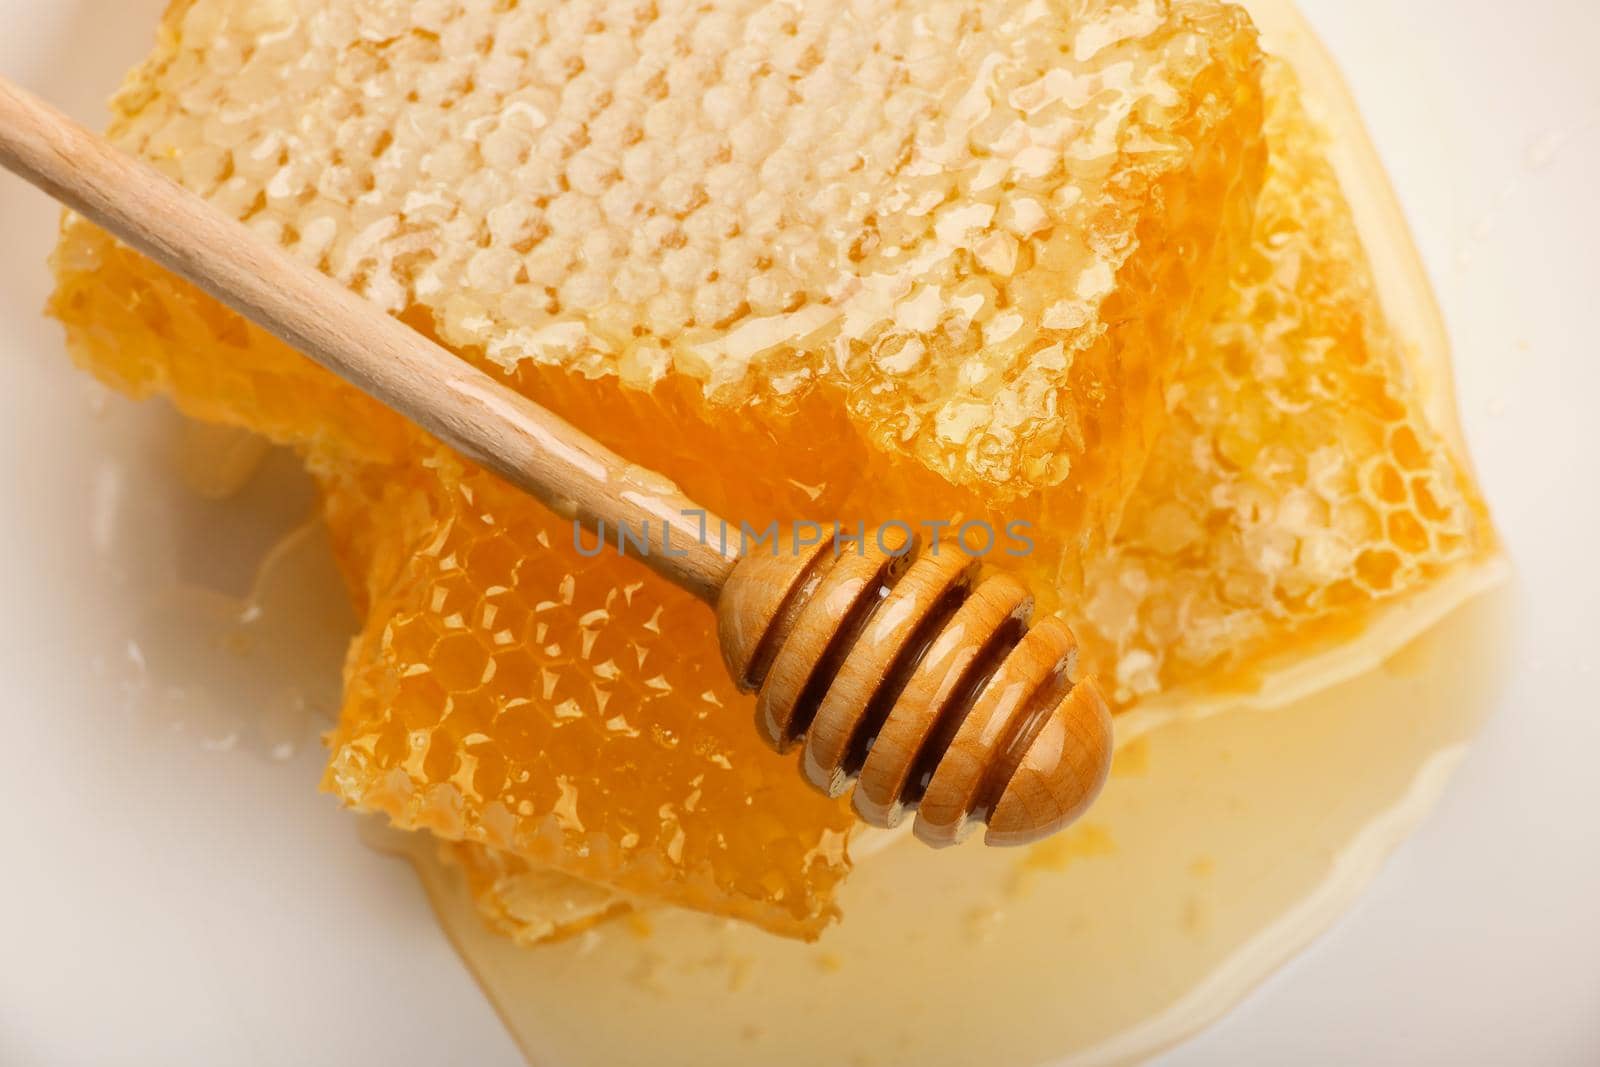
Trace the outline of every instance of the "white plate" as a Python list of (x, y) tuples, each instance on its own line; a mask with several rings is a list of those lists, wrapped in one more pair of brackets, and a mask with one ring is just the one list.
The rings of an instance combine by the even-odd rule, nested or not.
[[(170, 425), (158, 412), (98, 396), (66, 363), (58, 329), (41, 318), (55, 209), (18, 182), (0, 177), (0, 420), (0, 592), (0, 687), (7, 757), (0, 781), (0, 1063), (521, 1063), (514, 1049), (439, 932), (409, 872), (361, 846), (350, 820), (314, 788), (321, 762), (309, 721), (284, 710), (266, 733), (199, 711), (175, 718), (139, 687), (180, 685), (190, 694), (227, 684), (291, 708), (281, 688), (293, 641), (267, 657), (174, 657), (159, 639), (180, 622), (151, 596), (197, 564), (185, 547), (204, 542), (222, 574), (295, 522), (280, 491), (223, 507), (189, 503), (172, 488)], [(1600, 674), (1594, 671), (1600, 620), (1600, 362), (1594, 355), (1600, 228), (1600, 85), (1591, 58), (1600, 12), (1590, 0), (1545, 0), (1513, 7), (1484, 0), (1306, 0), (1304, 6), (1347, 71), (1411, 217), (1455, 337), (1464, 423), (1488, 493), (1519, 569), (1514, 679), (1435, 817), (1397, 854), (1353, 914), (1216, 1028), (1169, 1056), (1169, 1063), (1600, 1063), (1600, 799)], [(103, 98), (146, 50), (163, 0), (0, 0), (0, 70), (97, 126)], [(314, 661), (291, 673), (313, 679), (302, 695), (326, 704), (329, 665)]]

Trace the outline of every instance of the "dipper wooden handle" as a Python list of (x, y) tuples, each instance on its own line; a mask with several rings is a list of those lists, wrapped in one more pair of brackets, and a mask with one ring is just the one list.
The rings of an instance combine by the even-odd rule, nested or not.
[(859, 777), (854, 807), (873, 825), (894, 826), (915, 806), (919, 837), (944, 845), (986, 820), (990, 843), (1021, 843), (1054, 831), (1087, 808), (1105, 779), (1111, 751), (1109, 715), (1093, 681), (1070, 682), (1074, 643), (1068, 627), (1052, 617), (1029, 629), (1030, 598), (1017, 582), (1002, 575), (978, 582), (975, 566), (951, 545), (869, 543), (861, 553), (835, 554), (827, 540), (805, 553), (737, 554), (690, 533), (706, 527), (683, 516), (697, 511), (711, 528), (722, 524), (660, 476), (626, 461), (558, 417), (499, 383), (25, 92), (0, 79), (0, 163), (564, 516), (595, 526), (671, 529), (666, 545), (640, 558), (657, 573), (716, 606), (723, 655), (740, 687), (758, 692), (758, 725), (769, 742), (782, 751), (805, 739), (804, 770), (813, 783), (835, 795)]

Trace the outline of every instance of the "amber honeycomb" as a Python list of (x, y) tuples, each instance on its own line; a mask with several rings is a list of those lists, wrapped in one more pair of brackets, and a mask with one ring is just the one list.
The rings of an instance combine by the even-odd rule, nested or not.
[[(193, 0), (172, 5), (156, 51), (116, 98), (112, 137), (288, 249), (682, 485), (721, 513), (751, 518), (997, 515), (1038, 520), (1039, 572), (1073, 571), (1083, 545), (1105, 540), (1164, 419), (1161, 400), (1191, 333), (1209, 319), (1221, 292), (1212, 280), (1246, 234), (1261, 172), (1259, 53), (1247, 19), (1217, 2), (670, 4), (336, 3)], [(53, 306), (80, 361), (130, 392), (164, 391), (192, 415), (250, 427), (303, 449), (326, 487), (330, 524), (368, 620), (353, 653), (327, 784), (347, 800), (435, 833), (638, 895), (750, 918), (785, 934), (815, 934), (845, 867), (842, 810), (801, 790), (791, 767), (756, 748), (746, 703), (728, 689), (701, 609), (625, 561), (576, 559), (566, 528), (80, 220), (66, 221)]]
[(1096, 665), (1123, 706), (1165, 692), (1247, 688), (1260, 665), (1289, 650), (1301, 654), (1356, 632), (1374, 610), (1483, 560), (1495, 547), (1495, 534), (1469, 473), (1425, 417), (1402, 347), (1385, 318), (1351, 213), (1289, 67), (1273, 61), (1267, 69), (1269, 163), (1248, 252), (1235, 265), (1227, 297), (1171, 394), (1171, 420), (1158, 443), (1111, 550), (1092, 559), (1078, 606)]
[(791, 934), (813, 931), (827, 918), (831, 890), (845, 871), (846, 810), (809, 789), (788, 762), (765, 750), (756, 737), (747, 704), (733, 688), (717, 655), (711, 614), (691, 596), (653, 581), (642, 566), (609, 553), (585, 560), (570, 552), (571, 525), (441, 448), (410, 466), (321, 468), (333, 538), (347, 570), (374, 580), (365, 590), (368, 623), (349, 656), (345, 709), (332, 736), (327, 784), (347, 801), (386, 812), (401, 825), (483, 845), (623, 891), (736, 915)]

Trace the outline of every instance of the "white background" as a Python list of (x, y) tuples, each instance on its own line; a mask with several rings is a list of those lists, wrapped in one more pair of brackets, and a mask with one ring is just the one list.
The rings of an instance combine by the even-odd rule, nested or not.
[[(1454, 336), (1464, 422), (1483, 481), (1518, 568), (1515, 672), (1502, 702), (1433, 818), (1397, 852), (1363, 901), (1325, 937), (1209, 1032), (1169, 1056), (1166, 1063), (1600, 1064), (1600, 698), (1595, 646), (1600, 639), (1600, 251), (1600, 7), (1591, 0), (1305, 0), (1303, 6), (1348, 74), (1409, 214)], [(58, 329), (40, 319), (55, 209), (15, 180), (0, 177), (0, 805), (0, 1063), (521, 1063), (516, 1052), (435, 927), (412, 878), (358, 843), (347, 818), (313, 788), (321, 766), (314, 745), (278, 762), (247, 748), (221, 754), (113, 712), (105, 680), (84, 667), (84, 649), (111, 632), (120, 605), (83, 564), (96, 505), (95, 457), (108, 435), (62, 355)], [(162, 0), (0, 0), (0, 70), (96, 126), (104, 120), (100, 102), (147, 47)]]

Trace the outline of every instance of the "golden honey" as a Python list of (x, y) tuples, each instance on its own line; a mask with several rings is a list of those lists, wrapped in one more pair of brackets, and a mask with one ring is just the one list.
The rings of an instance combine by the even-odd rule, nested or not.
[[(1456, 446), (1427, 414), (1404, 343), (1392, 332), (1334, 173), (1287, 68), (1266, 61), (1243, 11), (1213, 0), (974, 4), (597, 3), (546, 10), (538, 5), (195, 0), (172, 5), (156, 51), (117, 96), (112, 136), (224, 209), (726, 515), (749, 519), (985, 516), (1032, 523), (1037, 550), (1020, 568), (1058, 600), (1125, 710), (1178, 694), (1246, 688), (1276, 660), (1345, 643), (1387, 605), (1405, 603), (1492, 557), (1494, 538)], [(628, 560), (573, 552), (570, 527), (77, 218), (68, 218), (57, 258), (57, 313), (77, 359), (112, 384), (295, 446), (319, 481), (337, 554), (366, 623), (351, 649), (326, 785), (347, 802), (444, 839), (494, 924), (526, 942), (574, 930), (640, 899), (733, 916), (794, 937), (818, 936), (850, 866), (845, 808), (811, 792), (751, 729), (751, 704), (727, 683), (704, 608)]]

